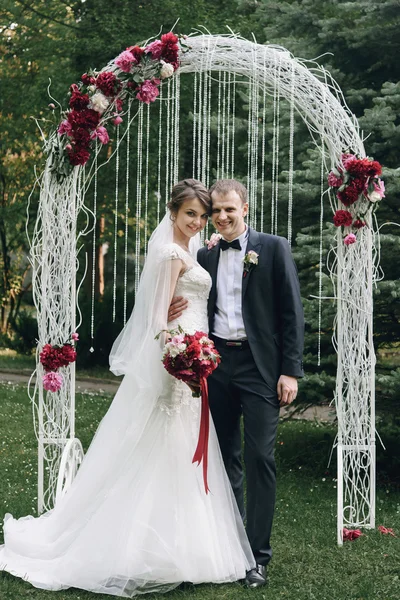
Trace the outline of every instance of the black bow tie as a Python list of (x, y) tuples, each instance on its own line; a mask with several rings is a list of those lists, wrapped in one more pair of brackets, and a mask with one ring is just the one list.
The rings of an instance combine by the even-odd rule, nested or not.
[(229, 242), (221, 238), (220, 243), (220, 248), (223, 252), (229, 248), (236, 249), (240, 251), (241, 247), (240, 243), (238, 239), (236, 239), (231, 242)]

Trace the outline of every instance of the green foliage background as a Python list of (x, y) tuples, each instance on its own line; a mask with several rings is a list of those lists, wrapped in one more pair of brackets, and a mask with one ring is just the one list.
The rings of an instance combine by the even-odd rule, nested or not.
[[(398, 420), (400, 411), (400, 378), (399, 363), (400, 317), (398, 282), (400, 239), (393, 222), (400, 222), (400, 191), (399, 174), (400, 120), (399, 5), (397, 0), (370, 1), (302, 0), (279, 2), (268, 0), (191, 0), (145, 0), (136, 3), (107, 0), (68, 1), (64, 0), (3, 0), (0, 9), (1, 94), (0, 101), (0, 246), (1, 343), (28, 352), (35, 341), (25, 226), (28, 198), (35, 180), (34, 166), (40, 171), (43, 160), (39, 127), (46, 132), (54, 125), (54, 117), (48, 106), (47, 87), (51, 78), (51, 95), (66, 106), (68, 87), (91, 67), (100, 68), (126, 47), (172, 29), (179, 33), (189, 33), (196, 28), (206, 28), (212, 33), (227, 33), (229, 28), (250, 39), (253, 34), (258, 42), (284, 45), (297, 57), (315, 59), (329, 69), (341, 87), (349, 107), (357, 117), (364, 134), (367, 153), (383, 164), (387, 195), (377, 212), (381, 230), (381, 265), (385, 276), (375, 290), (375, 340), (379, 358), (377, 385), (378, 407), (388, 420)], [(316, 150), (312, 148), (306, 128), (297, 121), (295, 141), (295, 196), (294, 221), (296, 237), (293, 252), (298, 266), (307, 321), (305, 359), (307, 374), (301, 385), (300, 404), (316, 403), (332, 399), (335, 373), (335, 357), (331, 343), (335, 306), (328, 301), (324, 304), (321, 346), (321, 368), (317, 364), (318, 306), (311, 296), (318, 291), (319, 245), (318, 223), (320, 176)], [(80, 362), (88, 365), (105, 362), (110, 345), (121, 325), (122, 316), (118, 313), (116, 323), (111, 325), (112, 252), (106, 258), (106, 295), (99, 299), (95, 353), (89, 354), (89, 304), (87, 300), (91, 281), (84, 282), (82, 304), (84, 319), (81, 334)], [(113, 245), (113, 172), (99, 176), (100, 205), (106, 226), (97, 241)], [(191, 152), (190, 93), (182, 91), (182, 121), (183, 147), (188, 150), (182, 157), (181, 176), (190, 175)], [(244, 178), (246, 171), (247, 141), (246, 98), (243, 94), (237, 121), (238, 145), (237, 175)], [(280, 165), (284, 166), (287, 155), (285, 131), (289, 123), (283, 113)], [(332, 223), (327, 222), (324, 231), (324, 250), (328, 251), (334, 233)], [(33, 226), (38, 197), (35, 189), (29, 203), (30, 223), (28, 230)], [(324, 276), (323, 293), (328, 296), (332, 293), (329, 278)], [(283, 167), (279, 184), (284, 197), (287, 184)], [(270, 144), (266, 149), (267, 174), (272, 155)], [(272, 130), (272, 117), (269, 113), (266, 124), (268, 134)], [(90, 239), (82, 250), (91, 255)], [(265, 182), (265, 193), (270, 195), (270, 182)], [(330, 213), (326, 206), (326, 220), (330, 221)], [(269, 230), (268, 214), (264, 229)]]

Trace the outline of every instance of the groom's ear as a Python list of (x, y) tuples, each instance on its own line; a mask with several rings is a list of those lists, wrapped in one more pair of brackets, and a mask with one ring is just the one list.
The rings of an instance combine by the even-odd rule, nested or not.
[(249, 207), (249, 206), (248, 202), (247, 202), (243, 204), (243, 217), (246, 217), (248, 213)]

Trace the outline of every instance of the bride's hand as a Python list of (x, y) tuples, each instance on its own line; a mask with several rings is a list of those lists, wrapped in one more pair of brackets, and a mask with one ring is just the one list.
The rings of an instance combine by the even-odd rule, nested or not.
[(168, 313), (168, 322), (173, 321), (181, 316), (184, 310), (187, 308), (188, 302), (185, 298), (179, 296), (173, 298), (170, 305)]

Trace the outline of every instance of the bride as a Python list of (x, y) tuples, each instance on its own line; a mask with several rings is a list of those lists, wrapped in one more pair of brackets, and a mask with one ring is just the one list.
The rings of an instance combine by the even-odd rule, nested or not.
[[(101, 593), (127, 597), (149, 592), (167, 592), (185, 581), (225, 583), (245, 578), (246, 572), (255, 567), (254, 560), (224, 467), (212, 421), (210, 425), (208, 478), (210, 493), (205, 494), (201, 469), (191, 463), (199, 433), (200, 399), (194, 398), (188, 386), (170, 376), (163, 367), (161, 360), (163, 340), (154, 338), (162, 330), (166, 329), (168, 308), (174, 293), (189, 299), (189, 307), (179, 319), (180, 326), (189, 333), (208, 330), (207, 300), (211, 284), (210, 276), (196, 261), (200, 232), (206, 224), (210, 207), (210, 199), (206, 188), (197, 180), (185, 179), (174, 186), (166, 215), (151, 237), (133, 312), (126, 326), (114, 344), (110, 357), (111, 371), (125, 376), (107, 414), (102, 421), (72, 485), (54, 509), (36, 518), (29, 516), (16, 520), (8, 513), (5, 518), (5, 544), (0, 547), (0, 568), (29, 582), (38, 588), (57, 590), (73, 587)], [(168, 323), (168, 329), (176, 327), (178, 322)]]

